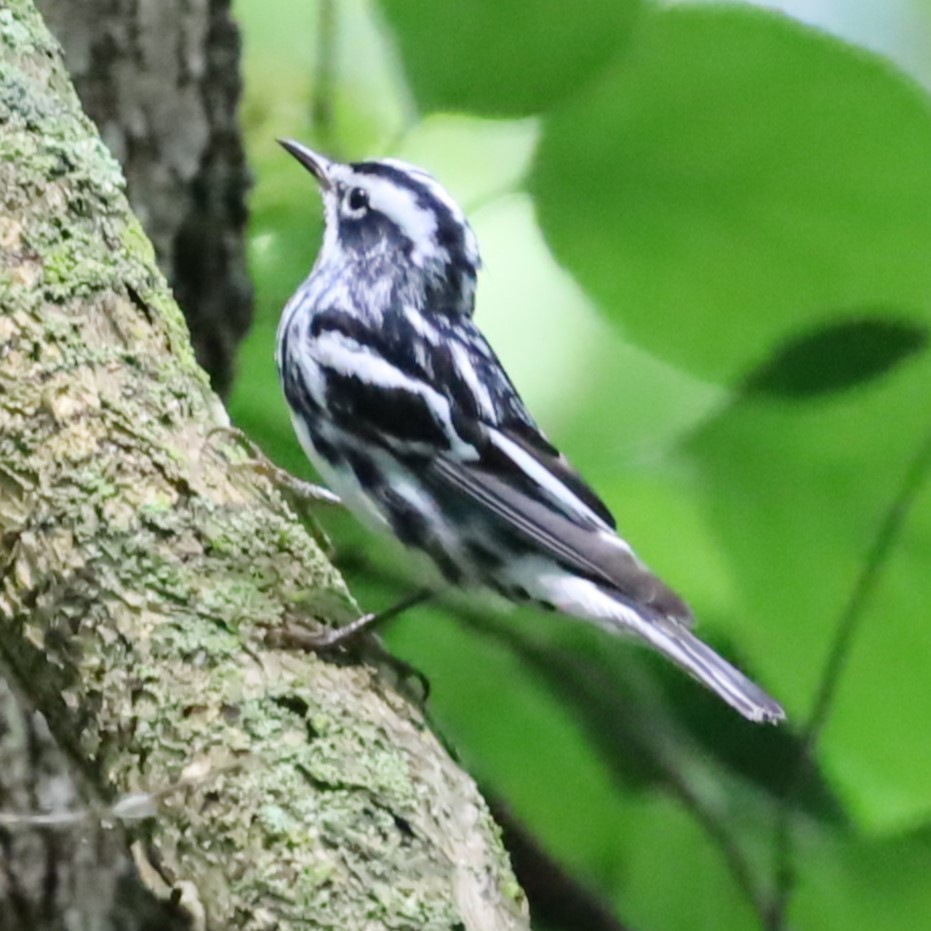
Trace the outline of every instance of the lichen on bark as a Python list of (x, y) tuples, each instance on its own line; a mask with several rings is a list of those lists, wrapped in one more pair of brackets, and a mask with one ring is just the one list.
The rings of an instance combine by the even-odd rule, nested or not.
[(454, 765), (414, 708), (372, 664), (339, 664), (274, 648), (269, 637), (289, 616), (343, 622), (356, 610), (340, 578), (264, 477), (233, 464), (243, 454), (217, 430), (226, 415), (194, 360), (184, 324), (125, 201), (120, 171), (81, 112), (61, 63), (59, 50), (27, 0), (10, 0), (0, 11), (0, 649), (22, 688), (103, 798), (164, 788), (195, 771), (203, 774), (186, 789), (166, 796), (159, 816), (145, 826), (143, 847), (166, 888), (194, 889), (207, 928), (305, 928), (526, 929), (526, 907), (489, 814), (471, 779)]

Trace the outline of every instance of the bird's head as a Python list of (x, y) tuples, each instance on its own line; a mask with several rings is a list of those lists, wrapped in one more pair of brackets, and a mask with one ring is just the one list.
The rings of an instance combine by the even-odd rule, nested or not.
[(380, 280), (409, 280), (422, 286), (435, 310), (472, 314), (476, 276), (480, 263), (477, 238), (457, 203), (431, 175), (416, 166), (394, 159), (374, 160), (345, 164), (330, 160), (293, 140), (283, 139), (279, 143), (317, 178), (324, 202), (325, 232), (318, 265), (352, 265), (357, 274)]

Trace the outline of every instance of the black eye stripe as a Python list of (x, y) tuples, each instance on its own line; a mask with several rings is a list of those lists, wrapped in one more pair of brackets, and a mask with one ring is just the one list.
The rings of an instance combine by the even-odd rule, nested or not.
[(453, 214), (450, 208), (430, 191), (428, 178), (419, 179), (415, 176), (396, 167), (378, 162), (355, 163), (351, 166), (354, 172), (363, 175), (370, 175), (388, 180), (395, 186), (408, 190), (413, 194), (418, 205), (437, 211), (444, 211), (452, 218)]
[(417, 176), (392, 165), (388, 165), (382, 162), (360, 162), (351, 164), (351, 169), (358, 174), (383, 178), (400, 188), (405, 189), (413, 194), (417, 206), (430, 210), (437, 217), (438, 238), (446, 248), (462, 245), (464, 218), (456, 215), (450, 205), (430, 191), (428, 176), (421, 180)]
[(355, 187), (350, 190), (346, 198), (346, 202), (350, 210), (355, 211), (359, 211), (365, 209), (369, 206), (369, 197), (367, 192), (363, 188)]

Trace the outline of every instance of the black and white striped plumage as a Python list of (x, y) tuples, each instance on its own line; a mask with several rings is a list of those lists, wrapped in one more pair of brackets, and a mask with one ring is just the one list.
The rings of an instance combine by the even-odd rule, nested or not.
[(427, 555), (450, 585), (489, 588), (511, 600), (545, 605), (619, 633), (635, 634), (674, 661), (752, 721), (779, 721), (784, 715), (778, 704), (690, 632), (692, 617), (686, 604), (647, 569), (617, 534), (611, 513), (540, 431), (472, 317), (479, 256), (476, 238), (457, 204), (434, 179), (418, 168), (392, 159), (339, 165), (288, 139), (282, 145), (318, 178), (324, 200), (326, 233), (313, 271), (286, 306), (278, 328), (276, 361), (297, 434), (324, 479), (365, 522), (393, 533), (404, 544)]

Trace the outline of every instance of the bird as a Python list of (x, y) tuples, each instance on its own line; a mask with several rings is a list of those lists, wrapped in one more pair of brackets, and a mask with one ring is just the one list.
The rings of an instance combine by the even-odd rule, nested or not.
[[(276, 366), (298, 440), (325, 483), (363, 523), (393, 535), (404, 547), (426, 556), (447, 587), (491, 591), (509, 601), (555, 611), (645, 643), (675, 663), (752, 722), (778, 722), (785, 717), (781, 705), (692, 632), (693, 616), (684, 600), (649, 570), (618, 532), (614, 515), (535, 422), (499, 359), (474, 321), (476, 288), (481, 262), (477, 237), (457, 202), (427, 171), (393, 157), (342, 164), (292, 139), (277, 141), (315, 178), (323, 200), (324, 228), (321, 247), (311, 271), (283, 309), (276, 335)], [(398, 610), (392, 609), (338, 629), (329, 644)], [(423, 590), (403, 603), (412, 604), (431, 593)]]

